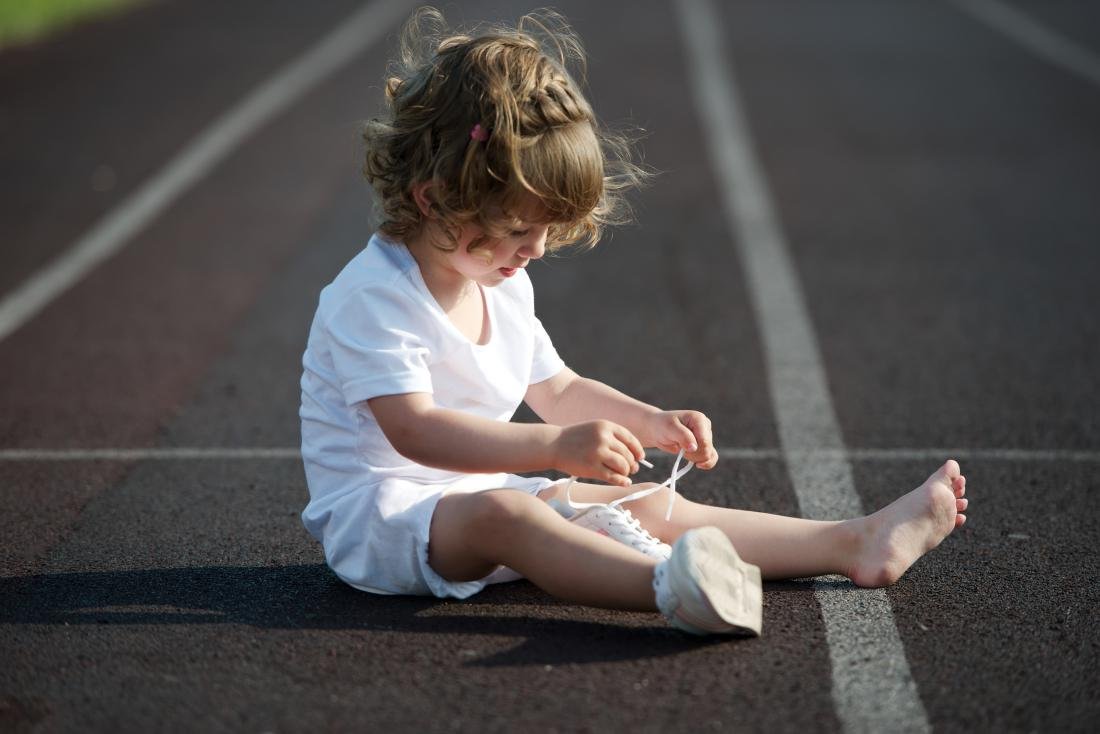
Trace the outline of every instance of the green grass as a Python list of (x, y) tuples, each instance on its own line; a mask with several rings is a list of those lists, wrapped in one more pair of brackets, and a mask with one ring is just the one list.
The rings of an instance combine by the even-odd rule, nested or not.
[(121, 7), (132, 4), (137, 0), (0, 0), (0, 47), (8, 46), (40, 39), (53, 32), (87, 19), (103, 15)]

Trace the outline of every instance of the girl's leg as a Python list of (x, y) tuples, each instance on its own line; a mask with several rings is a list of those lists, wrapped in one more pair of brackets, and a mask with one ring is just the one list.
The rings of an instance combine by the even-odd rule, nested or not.
[[(965, 521), (965, 481), (956, 462), (948, 461), (922, 485), (870, 516), (843, 521), (819, 521), (697, 504), (678, 495), (670, 521), (664, 521), (668, 500), (667, 488), (625, 506), (653, 534), (669, 544), (689, 528), (712, 525), (724, 530), (744, 560), (760, 567), (766, 579), (805, 577), (834, 573), (843, 574), (861, 586), (884, 586), (894, 583), (914, 561), (940, 543), (951, 531)], [(608, 502), (638, 489), (575, 484), (570, 493), (574, 500), (584, 502)], [(545, 501), (561, 491), (559, 484), (539, 495)]]
[(657, 611), (652, 583), (656, 561), (606, 537), (571, 524), (535, 496), (511, 488), (473, 493), (453, 493), (441, 498), (433, 514), (429, 547), (429, 563), (440, 576), (451, 581), (464, 581), (482, 578), (500, 564), (513, 568), (544, 590), (560, 598), (590, 606), (628, 610)]

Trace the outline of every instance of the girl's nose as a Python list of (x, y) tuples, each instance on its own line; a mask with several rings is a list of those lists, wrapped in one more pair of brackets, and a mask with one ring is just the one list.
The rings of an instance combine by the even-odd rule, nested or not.
[(540, 259), (545, 253), (548, 227), (532, 227), (529, 236), (520, 251), (523, 256), (530, 259)]

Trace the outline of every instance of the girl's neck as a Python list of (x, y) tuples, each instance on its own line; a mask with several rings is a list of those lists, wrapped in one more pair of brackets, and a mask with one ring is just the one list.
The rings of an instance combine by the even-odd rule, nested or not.
[(405, 245), (417, 263), (422, 277), (432, 295), (443, 310), (449, 312), (472, 295), (480, 295), (477, 284), (473, 281), (449, 266), (445, 252), (434, 246), (423, 231), (416, 236), (407, 238)]
[(413, 238), (405, 243), (410, 253), (416, 261), (423, 280), (431, 295), (450, 321), (466, 339), (477, 345), (487, 344), (491, 336), (491, 326), (488, 311), (488, 303), (478, 284), (450, 266), (448, 255), (424, 239)]

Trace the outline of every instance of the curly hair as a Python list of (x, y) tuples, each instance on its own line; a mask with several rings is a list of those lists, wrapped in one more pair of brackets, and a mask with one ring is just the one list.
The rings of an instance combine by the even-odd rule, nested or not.
[[(425, 219), (412, 196), (413, 186), (426, 181), (432, 216), (440, 221), (447, 241), (433, 243), (442, 249), (454, 250), (460, 226), (475, 222), (486, 234), (470, 246), (472, 250), (505, 235), (511, 217), (549, 224), (547, 247), (552, 250), (568, 244), (595, 245), (606, 225), (625, 223), (633, 217), (623, 192), (643, 183), (650, 173), (631, 162), (631, 142), (625, 135), (603, 129), (567, 68), (574, 63), (584, 79), (585, 55), (579, 39), (559, 14), (544, 10), (523, 16), (515, 27), (492, 26), (475, 35), (449, 31), (439, 10), (427, 6), (416, 11), (403, 29), (400, 55), (385, 85), (389, 116), (366, 122), (363, 135), (366, 146), (364, 174), (376, 192), (381, 213), (379, 230), (398, 242), (419, 233)], [(538, 202), (537, 214), (530, 214), (532, 197)]]

